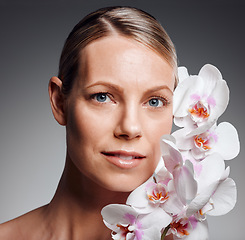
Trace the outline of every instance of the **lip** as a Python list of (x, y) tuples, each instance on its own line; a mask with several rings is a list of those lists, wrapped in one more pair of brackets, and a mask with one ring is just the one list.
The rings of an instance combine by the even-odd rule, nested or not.
[(108, 160), (106, 161), (108, 161), (118, 167), (124, 169), (129, 169), (137, 167), (146, 156), (143, 155), (139, 153), (135, 152), (122, 150), (117, 150), (119, 151), (105, 151), (100, 153)]

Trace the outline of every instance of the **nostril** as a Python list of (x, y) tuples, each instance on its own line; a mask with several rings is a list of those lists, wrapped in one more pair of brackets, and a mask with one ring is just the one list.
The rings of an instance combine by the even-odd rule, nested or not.
[(133, 104), (130, 104), (126, 106), (125, 107), (119, 115), (118, 118), (118, 120), (114, 133), (117, 138), (121, 138), (124, 139), (129, 140), (137, 138), (137, 139), (141, 137), (142, 135), (141, 123), (138, 109), (135, 108), (138, 107)]
[(141, 138), (141, 134), (118, 134), (120, 135), (115, 134), (116, 139), (117, 138), (120, 138), (128, 140)]

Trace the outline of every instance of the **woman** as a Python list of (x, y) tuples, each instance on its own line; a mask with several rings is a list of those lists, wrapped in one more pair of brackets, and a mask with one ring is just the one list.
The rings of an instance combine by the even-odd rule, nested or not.
[(57, 190), (52, 200), (49, 204), (1, 225), (0, 230), (0, 239), (8, 240), (49, 239), (69, 240), (82, 239), (111, 239), (110, 232), (104, 225), (100, 212), (103, 207), (112, 203), (125, 203), (130, 192), (149, 178), (153, 173), (160, 158), (159, 140), (162, 135), (171, 133), (172, 123), (172, 99), (173, 91), (177, 81), (177, 67), (175, 49), (167, 34), (156, 20), (148, 14), (140, 10), (127, 7), (112, 7), (99, 10), (88, 15), (76, 25), (66, 40), (61, 57), (58, 77), (51, 77), (49, 85), (49, 92), (51, 107), (55, 118), (59, 124), (66, 126), (67, 142), (66, 165)]

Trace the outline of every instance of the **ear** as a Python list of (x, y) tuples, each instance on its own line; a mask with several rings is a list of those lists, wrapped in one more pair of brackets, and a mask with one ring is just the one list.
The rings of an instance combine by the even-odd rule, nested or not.
[(65, 100), (62, 91), (61, 92), (62, 86), (62, 82), (59, 78), (55, 77), (52, 77), (49, 82), (49, 86), (48, 87), (50, 102), (52, 110), (54, 117), (59, 124), (64, 126), (65, 124), (66, 126), (65, 107)]

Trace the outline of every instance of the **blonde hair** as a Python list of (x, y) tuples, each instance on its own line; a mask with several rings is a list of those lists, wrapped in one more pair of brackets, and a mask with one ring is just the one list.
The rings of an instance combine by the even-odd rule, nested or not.
[(91, 13), (82, 19), (73, 29), (66, 40), (63, 49), (60, 60), (58, 77), (62, 80), (62, 90), (65, 95), (69, 93), (71, 89), (78, 70), (79, 61), (81, 50), (94, 40), (114, 34), (118, 34), (135, 40), (145, 45), (162, 56), (173, 68), (175, 75), (175, 86), (177, 83), (177, 60), (175, 48), (170, 38), (159, 22), (151, 15), (139, 9), (131, 7), (122, 7), (118, 6), (114, 7), (103, 8)]

